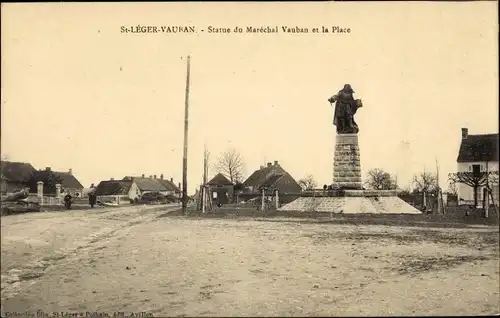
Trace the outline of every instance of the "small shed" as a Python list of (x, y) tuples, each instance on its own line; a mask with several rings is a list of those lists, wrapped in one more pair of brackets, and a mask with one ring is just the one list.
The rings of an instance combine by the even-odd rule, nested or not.
[(219, 173), (211, 179), (207, 184), (209, 188), (211, 193), (216, 193), (216, 198), (213, 198), (215, 203), (226, 204), (232, 202), (233, 195), (234, 191), (234, 184), (226, 177), (221, 173)]

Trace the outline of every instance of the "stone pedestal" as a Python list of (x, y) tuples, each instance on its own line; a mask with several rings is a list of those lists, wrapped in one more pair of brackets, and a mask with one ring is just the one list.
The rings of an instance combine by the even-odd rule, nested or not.
[(358, 134), (336, 134), (336, 140), (334, 156), (333, 181), (332, 187), (346, 189), (362, 189), (361, 169), (360, 160), (360, 152), (358, 142)]

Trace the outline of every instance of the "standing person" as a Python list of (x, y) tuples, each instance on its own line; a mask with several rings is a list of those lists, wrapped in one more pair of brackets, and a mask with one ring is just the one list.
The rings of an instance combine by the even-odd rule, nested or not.
[(91, 184), (90, 190), (88, 194), (89, 198), (89, 205), (90, 205), (92, 209), (96, 203), (97, 199), (96, 192), (95, 194), (96, 188), (95, 190), (94, 184)]
[(97, 196), (96, 196), (95, 192), (93, 192), (89, 194), (89, 204), (91, 207), (92, 209), (96, 204), (97, 200)]
[(71, 195), (68, 191), (64, 198), (64, 201), (66, 209), (69, 210), (71, 208), (72, 200), (73, 199)]

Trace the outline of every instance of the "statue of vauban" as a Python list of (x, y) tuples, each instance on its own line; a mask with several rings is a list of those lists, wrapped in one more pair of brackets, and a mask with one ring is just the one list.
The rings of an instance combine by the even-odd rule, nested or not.
[(359, 108), (363, 106), (361, 99), (354, 99), (353, 95), (354, 91), (350, 84), (345, 84), (343, 89), (342, 89), (335, 95), (329, 98), (328, 101), (333, 105), (335, 102), (335, 107), (334, 114), (333, 123), (336, 127), (337, 134), (356, 134), (359, 132), (359, 128), (354, 119), (354, 116)]

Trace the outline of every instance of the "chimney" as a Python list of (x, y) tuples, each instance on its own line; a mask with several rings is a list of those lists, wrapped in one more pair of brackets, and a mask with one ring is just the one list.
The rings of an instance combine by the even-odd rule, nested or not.
[(114, 181), (114, 178), (110, 178), (110, 181)]
[(170, 182), (174, 183), (173, 182), (173, 178), (170, 178)]
[(72, 169), (70, 168), (68, 172), (71, 176), (72, 173)]
[(267, 164), (267, 167), (271, 167), (272, 165), (271, 161), (270, 163), (269, 161)]
[(161, 178), (163, 181), (164, 175), (162, 173), (160, 176), (160, 180)]
[(142, 174), (142, 178), (145, 178), (145, 174)]
[(154, 175), (154, 179), (157, 179), (157, 175)]
[(468, 135), (468, 128), (464, 128), (460, 129), (462, 130), (462, 139), (467, 139)]
[(274, 166), (277, 166), (278, 165), (278, 161), (274, 161)]
[(51, 168), (50, 167), (46, 167), (46, 169), (45, 170), (49, 172), (51, 171)]
[(181, 187), (181, 183), (179, 181), (178, 186), (179, 190)]

